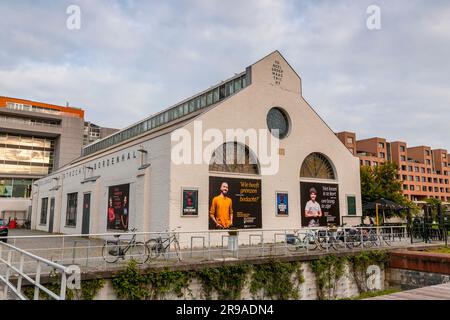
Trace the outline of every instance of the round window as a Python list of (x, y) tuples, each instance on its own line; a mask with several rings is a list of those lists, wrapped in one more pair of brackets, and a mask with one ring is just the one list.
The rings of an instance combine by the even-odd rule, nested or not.
[(287, 115), (285, 111), (279, 108), (275, 107), (271, 109), (270, 109), (267, 115), (267, 125), (272, 134), (274, 134), (274, 130), (278, 130), (278, 138), (282, 139), (286, 137), (289, 131), (289, 120)]

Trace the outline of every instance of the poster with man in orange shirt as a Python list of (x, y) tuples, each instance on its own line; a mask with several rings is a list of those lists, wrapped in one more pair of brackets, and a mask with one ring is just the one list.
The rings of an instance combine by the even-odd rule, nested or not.
[(227, 229), (231, 227), (233, 223), (233, 211), (232, 202), (231, 198), (227, 196), (229, 187), (227, 182), (222, 182), (220, 188), (220, 194), (214, 197), (211, 204), (210, 213), (210, 218), (214, 223), (216, 228), (221, 229)]
[(262, 221), (261, 216), (261, 180), (257, 179), (249, 179), (222, 177), (209, 177), (209, 212), (208, 216), (210, 230), (225, 229), (242, 229), (261, 228)]

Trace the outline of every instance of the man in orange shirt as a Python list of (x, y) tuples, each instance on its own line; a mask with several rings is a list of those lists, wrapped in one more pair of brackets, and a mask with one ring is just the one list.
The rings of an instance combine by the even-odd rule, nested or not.
[(220, 191), (221, 193), (213, 198), (212, 203), (210, 210), (210, 217), (214, 222), (216, 227), (226, 229), (231, 227), (233, 223), (233, 217), (232, 200), (227, 196), (228, 192), (228, 185), (226, 181), (221, 183)]

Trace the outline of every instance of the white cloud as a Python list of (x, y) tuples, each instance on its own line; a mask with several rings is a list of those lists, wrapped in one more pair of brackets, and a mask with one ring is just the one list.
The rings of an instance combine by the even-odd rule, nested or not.
[(73, 1), (25, 1), (0, 4), (0, 44), (0, 94), (59, 103), (68, 102), (86, 109), (87, 118), (102, 125), (122, 127), (174, 103), (230, 76), (275, 49), (279, 49), (303, 78), (303, 93), (309, 102), (334, 130), (354, 130), (361, 136), (384, 136), (389, 139), (404, 140), (411, 144), (430, 144), (434, 147), (450, 148), (448, 131), (450, 91), (450, 44), (448, 40), (450, 27), (450, 4), (446, 1), (378, 1), (382, 16), (382, 29), (374, 32), (366, 28), (366, 8), (374, 1), (271, 1), (267, 0), (231, 1), (98, 1), (78, 0), (82, 13), (82, 29), (74, 32), (65, 28), (66, 8)]

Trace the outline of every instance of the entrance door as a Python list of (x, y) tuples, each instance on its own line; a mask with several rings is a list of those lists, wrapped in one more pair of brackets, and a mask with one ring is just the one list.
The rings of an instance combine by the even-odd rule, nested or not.
[(90, 199), (91, 195), (90, 193), (86, 193), (85, 195), (84, 193), (83, 204), (83, 208), (82, 227), (82, 234), (89, 234), (90, 216)]
[(55, 203), (55, 199), (53, 196), (50, 201), (50, 211), (49, 224), (49, 228), (48, 232), (51, 233), (53, 233), (54, 215)]

